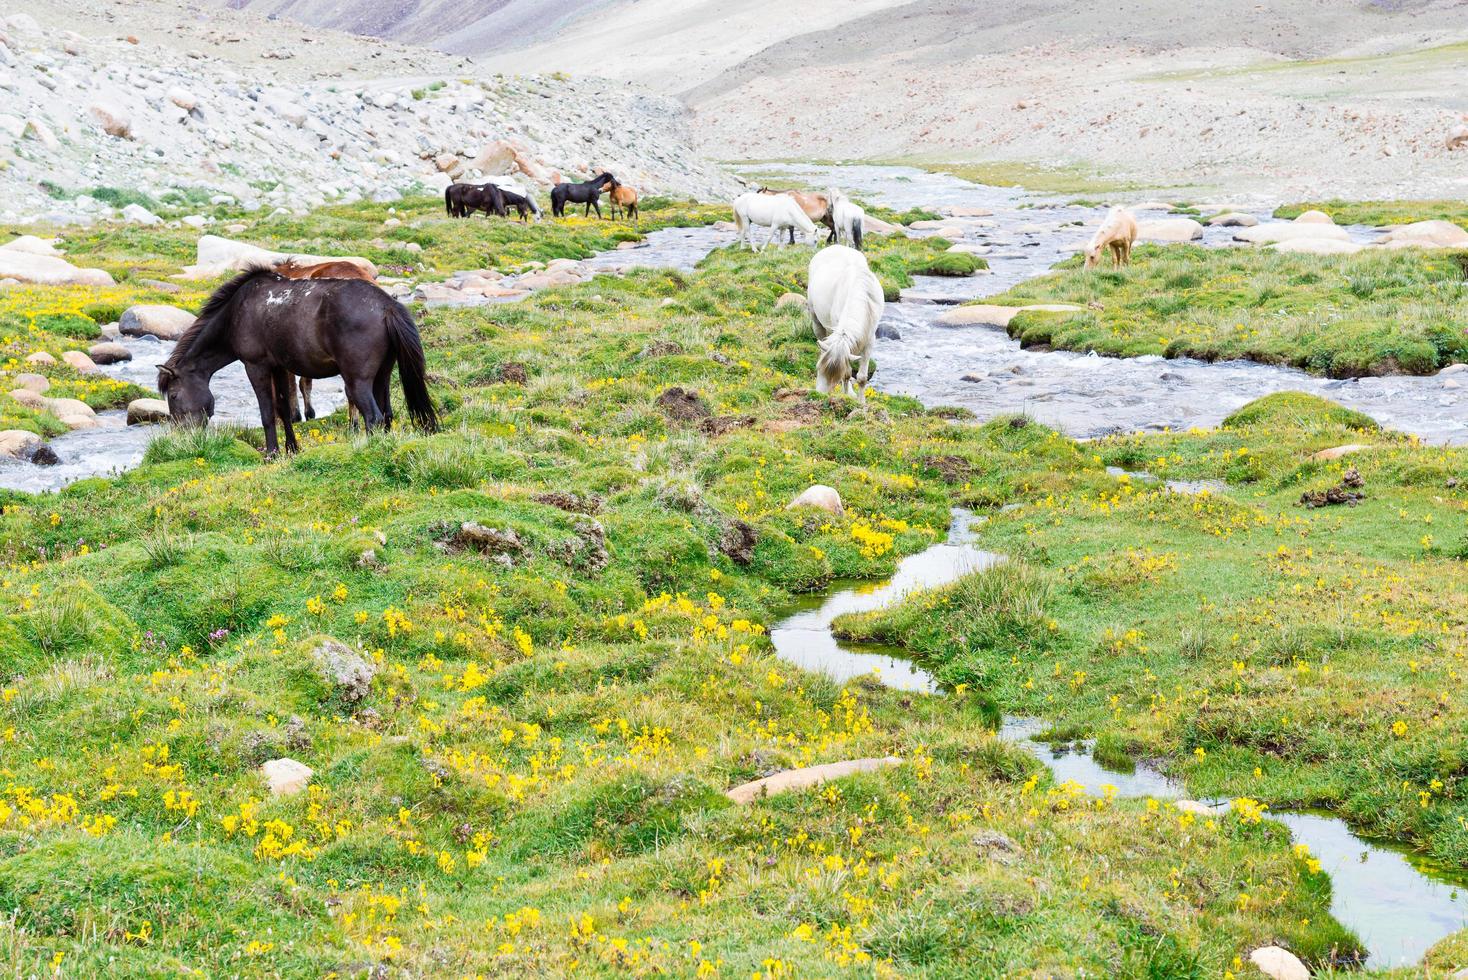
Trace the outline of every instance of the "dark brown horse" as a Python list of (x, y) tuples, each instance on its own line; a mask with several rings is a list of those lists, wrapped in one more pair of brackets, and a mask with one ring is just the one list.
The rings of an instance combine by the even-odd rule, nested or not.
[(603, 217), (599, 204), (599, 198), (604, 185), (617, 183), (610, 172), (603, 172), (591, 180), (579, 183), (559, 183), (552, 188), (551, 195), (553, 217), (563, 217), (566, 203), (582, 203), (586, 205), (584, 215), (588, 216), (591, 209), (595, 206), (599, 219)]
[(201, 423), (214, 413), (214, 399), (208, 384), (215, 373), (227, 364), (241, 360), (258, 400), (267, 456), (277, 453), (276, 420), (282, 421), (288, 453), (297, 449), (287, 394), (292, 374), (313, 379), (342, 375), (349, 400), (360, 414), (368, 431), (391, 424), (390, 384), (392, 369), (396, 363), (410, 415), (423, 430), (434, 431), (438, 418), (426, 387), (424, 357), (417, 327), (408, 311), (377, 286), (358, 279), (286, 279), (267, 267), (244, 271), (213, 293), (193, 325), (183, 334), (170, 358), (158, 369), (158, 385), (176, 422)]
[(481, 185), (461, 184), (451, 184), (445, 191), (445, 200), (446, 210), (451, 217), (467, 218), (477, 211), (483, 211), (486, 215), (509, 216), (504, 195), (499, 187), (491, 183)]

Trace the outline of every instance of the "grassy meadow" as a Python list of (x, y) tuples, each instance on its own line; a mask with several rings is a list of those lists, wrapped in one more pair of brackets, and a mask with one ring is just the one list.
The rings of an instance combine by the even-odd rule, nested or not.
[(1398, 373), (1430, 375), (1446, 365), (1468, 361), (1468, 285), (1462, 253), (1438, 251), (1368, 251), (1346, 256), (1311, 256), (1252, 249), (1211, 249), (1190, 245), (1162, 247), (1139, 246), (1129, 267), (1083, 270), (1080, 256), (1058, 264), (1051, 274), (1030, 280), (984, 302), (1000, 304), (1072, 303), (1088, 308), (1074, 313), (1024, 312), (1013, 319), (1008, 332), (1027, 346), (1045, 346), (1119, 356), (1156, 355), (1216, 360), (1240, 358), (1290, 366), (1334, 378)]
[[(17, 975), (130, 976), (989, 976), (1252, 977), (1248, 951), (1278, 941), (1328, 976), (1359, 960), (1359, 942), (1329, 917), (1330, 880), (1253, 806), (1208, 819), (1150, 801), (1084, 797), (992, 734), (1000, 711), (1046, 716), (1061, 737), (1095, 733), (1110, 761), (1157, 757), (1199, 792), (1339, 808), (1360, 825), (1422, 846), (1444, 863), (1465, 864), (1465, 464), (1462, 452), (1422, 448), (1328, 404), (1289, 396), (1253, 404), (1220, 429), (1080, 444), (1021, 417), (974, 423), (961, 413), (873, 392), (866, 409), (810, 391), (816, 351), (802, 312), (774, 301), (803, 287), (809, 250), (720, 250), (691, 273), (649, 269), (537, 293), (518, 305), (418, 311), (444, 431), (356, 437), (340, 414), (305, 425), (299, 455), (263, 461), (257, 431), (164, 432), (137, 470), (42, 497), (0, 494), (0, 954)], [(805, 674), (774, 658), (766, 631), (792, 597), (839, 579), (880, 577), (943, 535), (955, 504), (989, 514), (980, 543), (1015, 560), (848, 629), (904, 644), (951, 688), (932, 698)], [(443, 270), (581, 255), (635, 232), (607, 223), (448, 222), (426, 201), (395, 205), (404, 225), (382, 232), (387, 206), (362, 204), (251, 225), (252, 241)], [(193, 254), (173, 232), (109, 229), (66, 236), (75, 261), (119, 274), (116, 291), (31, 290), (11, 353), (55, 338), (28, 313), (134, 301)], [(886, 754), (904, 761), (886, 770), (737, 807), (722, 791), (783, 768)], [(876, 239), (872, 259), (889, 293), (943, 254), (941, 240)], [(1228, 492), (1185, 498), (1107, 475), (1106, 465), (1228, 482)], [(1368, 499), (1356, 508), (1298, 509), (1299, 492), (1335, 483), (1345, 465), (1359, 466)], [(284, 755), (315, 770), (304, 793), (272, 798), (258, 767)], [(840, 490), (845, 516), (784, 506), (813, 482)], [(319, 667), (331, 639), (351, 649), (359, 674), (346, 682)], [(1374, 447), (1337, 463), (1307, 463), (1309, 452), (1348, 441)], [(717, 219), (718, 213), (670, 204), (643, 223)], [(1433, 952), (1442, 970), (1467, 966), (1461, 942)], [(459, 531), (470, 520), (495, 531), (483, 552)], [(422, 241), (422, 254), (372, 243)]]

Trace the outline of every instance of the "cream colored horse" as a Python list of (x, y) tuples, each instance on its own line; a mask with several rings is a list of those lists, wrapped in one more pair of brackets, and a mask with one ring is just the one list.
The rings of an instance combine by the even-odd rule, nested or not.
[(1112, 254), (1115, 266), (1129, 265), (1131, 252), (1138, 233), (1136, 218), (1128, 211), (1120, 207), (1114, 207), (1091, 240), (1085, 251), (1085, 269), (1091, 269), (1098, 265), (1105, 250), (1109, 248)]

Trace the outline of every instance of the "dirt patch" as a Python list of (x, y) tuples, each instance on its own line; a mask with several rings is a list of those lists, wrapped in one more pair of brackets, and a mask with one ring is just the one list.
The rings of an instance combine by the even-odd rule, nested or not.
[(736, 518), (726, 526), (720, 541), (720, 551), (738, 565), (749, 565), (753, 558), (755, 547), (758, 541), (757, 531), (749, 524)]
[(965, 482), (971, 479), (974, 471), (972, 465), (968, 460), (958, 456), (944, 455), (940, 456), (929, 456), (922, 459), (923, 465), (937, 471), (941, 479), (946, 483), (955, 484)]
[(1365, 499), (1365, 494), (1360, 490), (1364, 485), (1364, 481), (1354, 466), (1344, 472), (1339, 484), (1322, 491), (1307, 491), (1301, 494), (1300, 503), (1307, 508), (1341, 505), (1354, 506), (1360, 501)]
[(546, 491), (532, 495), (531, 499), (539, 503), (545, 504), (567, 512), (583, 514), (594, 514), (599, 512), (604, 502), (602, 497), (596, 494), (580, 495), (564, 491)]
[(498, 368), (498, 380), (504, 383), (524, 385), (528, 380), (528, 372), (526, 367), (523, 363), (515, 362), (505, 362)]
[(706, 435), (717, 438), (735, 430), (752, 426), (756, 422), (752, 416), (714, 416), (700, 421), (698, 427)]
[(696, 391), (686, 390), (680, 387), (671, 387), (658, 396), (656, 403), (671, 420), (681, 422), (696, 422), (710, 418), (713, 414), (712, 410)]
[(684, 348), (676, 342), (665, 340), (656, 340), (644, 347), (637, 356), (639, 360), (651, 359), (660, 357), (680, 355), (684, 353)]

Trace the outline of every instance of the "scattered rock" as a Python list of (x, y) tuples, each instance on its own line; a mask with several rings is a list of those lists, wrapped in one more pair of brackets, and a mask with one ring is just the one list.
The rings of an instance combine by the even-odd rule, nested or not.
[(945, 311), (935, 318), (935, 324), (946, 327), (975, 326), (987, 326), (1007, 328), (1016, 314), (1025, 311), (1058, 312), (1080, 312), (1084, 307), (1068, 304), (1034, 304), (1021, 307), (984, 304), (974, 304), (954, 307)]
[(810, 487), (795, 498), (788, 504), (786, 509), (792, 509), (804, 506), (816, 508), (827, 511), (836, 516), (844, 516), (844, 507), (838, 491), (831, 487), (824, 485), (817, 484)]
[(658, 396), (656, 403), (671, 420), (682, 422), (694, 422), (712, 417), (712, 410), (696, 391), (686, 390), (680, 387), (673, 387), (665, 390)]
[(57, 362), (56, 358), (47, 352), (43, 351), (36, 351), (26, 357), (25, 359), (27, 363), (48, 365), (55, 365)]
[(63, 351), (61, 361), (79, 373), (86, 374), (96, 373), (98, 369), (97, 365), (87, 353), (75, 350)]
[(15, 375), (12, 380), (23, 389), (39, 393), (43, 393), (50, 389), (50, 381), (42, 375), (28, 372)]
[(1307, 491), (1301, 494), (1300, 503), (1310, 509), (1344, 504), (1353, 507), (1366, 496), (1358, 489), (1364, 486), (1364, 481), (1355, 467), (1351, 467), (1343, 473), (1341, 480), (1338, 484), (1323, 491)]
[(1211, 217), (1206, 224), (1210, 226), (1235, 227), (1252, 227), (1260, 224), (1256, 216), (1242, 212), (1228, 212)]
[(1346, 444), (1321, 450), (1314, 453), (1307, 457), (1308, 461), (1316, 462), (1333, 460), (1349, 454), (1369, 449), (1369, 444)]
[(81, 269), (62, 259), (52, 256), (40, 255), (14, 249), (0, 249), (0, 278), (10, 278), (22, 282), (43, 285), (77, 285), (106, 286), (115, 285), (111, 275), (101, 269)]
[(171, 417), (167, 402), (163, 399), (147, 398), (133, 399), (127, 404), (127, 425), (154, 424), (168, 421)]
[(260, 771), (266, 780), (272, 797), (288, 797), (297, 794), (307, 787), (314, 774), (313, 770), (301, 762), (288, 758), (278, 758), (267, 761), (261, 766)]
[(176, 307), (158, 304), (141, 304), (128, 308), (119, 319), (119, 331), (126, 336), (149, 336), (168, 341), (176, 341), (197, 320), (194, 314)]
[(1183, 217), (1138, 222), (1138, 240), (1172, 243), (1185, 242), (1200, 239), (1203, 235), (1203, 226), (1194, 219)]
[(473, 550), (486, 555), (520, 555), (526, 548), (514, 529), (499, 529), (488, 527), (473, 521), (465, 521), (450, 539), (450, 546), (459, 550)]
[(1300, 224), (1318, 224), (1335, 225), (1334, 220), (1325, 212), (1319, 210), (1311, 209), (1303, 212), (1295, 217), (1293, 221)]
[(800, 769), (785, 771), (732, 788), (724, 794), (736, 804), (747, 804), (759, 799), (785, 792), (818, 786), (830, 780), (858, 773), (871, 772), (902, 763), (900, 758), (890, 756), (881, 758), (867, 758), (831, 763)]
[(981, 830), (970, 839), (976, 850), (992, 860), (1005, 864), (1015, 862), (1022, 850), (1015, 841), (1004, 833), (994, 830)]
[(808, 303), (805, 297), (797, 293), (790, 292), (786, 292), (779, 297), (775, 304), (775, 309), (779, 310), (789, 307), (796, 307), (803, 310), (808, 308)]
[(725, 528), (720, 540), (720, 552), (742, 567), (751, 563), (758, 540), (758, 534), (754, 527), (741, 519), (733, 519)]
[(598, 521), (587, 519), (577, 521), (573, 528), (576, 537), (555, 543), (545, 548), (548, 556), (569, 566), (594, 574), (601, 572), (610, 563), (610, 557), (606, 544), (604, 527)]
[(1259, 971), (1274, 980), (1310, 980), (1311, 975), (1305, 964), (1293, 954), (1279, 946), (1266, 946), (1255, 950), (1250, 954), (1249, 959)]
[(1342, 241), (1349, 241), (1349, 235), (1346, 230), (1333, 224), (1282, 222), (1272, 222), (1242, 229), (1233, 235), (1234, 240), (1256, 244), (1266, 244), (1302, 238), (1332, 238)]
[(0, 250), (11, 250), (29, 254), (53, 257), (59, 257), (63, 254), (55, 248), (53, 241), (46, 240), (32, 235), (22, 235), (0, 246)]
[(125, 345), (115, 342), (103, 342), (90, 346), (88, 353), (94, 363), (101, 365), (106, 365), (124, 362), (132, 360), (133, 354)]
[(684, 348), (676, 342), (661, 339), (654, 341), (643, 348), (637, 356), (639, 360), (653, 359), (659, 357), (680, 355), (684, 353)]
[(108, 135), (119, 138), (131, 138), (131, 117), (127, 111), (109, 100), (99, 99), (91, 103), (87, 108), (87, 115)]
[(1271, 250), (1289, 253), (1321, 255), (1354, 254), (1365, 247), (1355, 242), (1324, 238), (1307, 237), (1281, 241), (1267, 246)]
[(125, 206), (120, 213), (126, 222), (149, 226), (162, 224), (162, 218), (139, 204), (133, 203)]
[(1391, 247), (1452, 248), (1468, 246), (1468, 232), (1458, 225), (1444, 220), (1432, 220), (1412, 223), (1395, 228), (1376, 240), (1377, 244)]
[(583, 496), (565, 491), (545, 491), (532, 495), (532, 500), (567, 512), (585, 514), (594, 514), (599, 512), (604, 501), (598, 494), (590, 494)]
[(182, 109), (189, 111), (194, 109), (200, 104), (197, 98), (189, 89), (179, 86), (175, 86), (168, 89), (167, 96), (170, 102)]
[(896, 341), (901, 341), (901, 335), (897, 328), (886, 322), (883, 322), (878, 325), (876, 332), (876, 338), (885, 340)]
[(377, 671), (376, 665), (367, 657), (338, 640), (325, 637), (312, 651), (311, 656), (316, 672), (325, 682), (333, 687), (336, 694), (345, 704), (353, 705), (365, 699), (370, 693), (371, 682)]
[(55, 454), (36, 433), (25, 430), (11, 429), (13, 430), (0, 430), (0, 457), (27, 461), (40, 465), (53, 465), (59, 461)]

